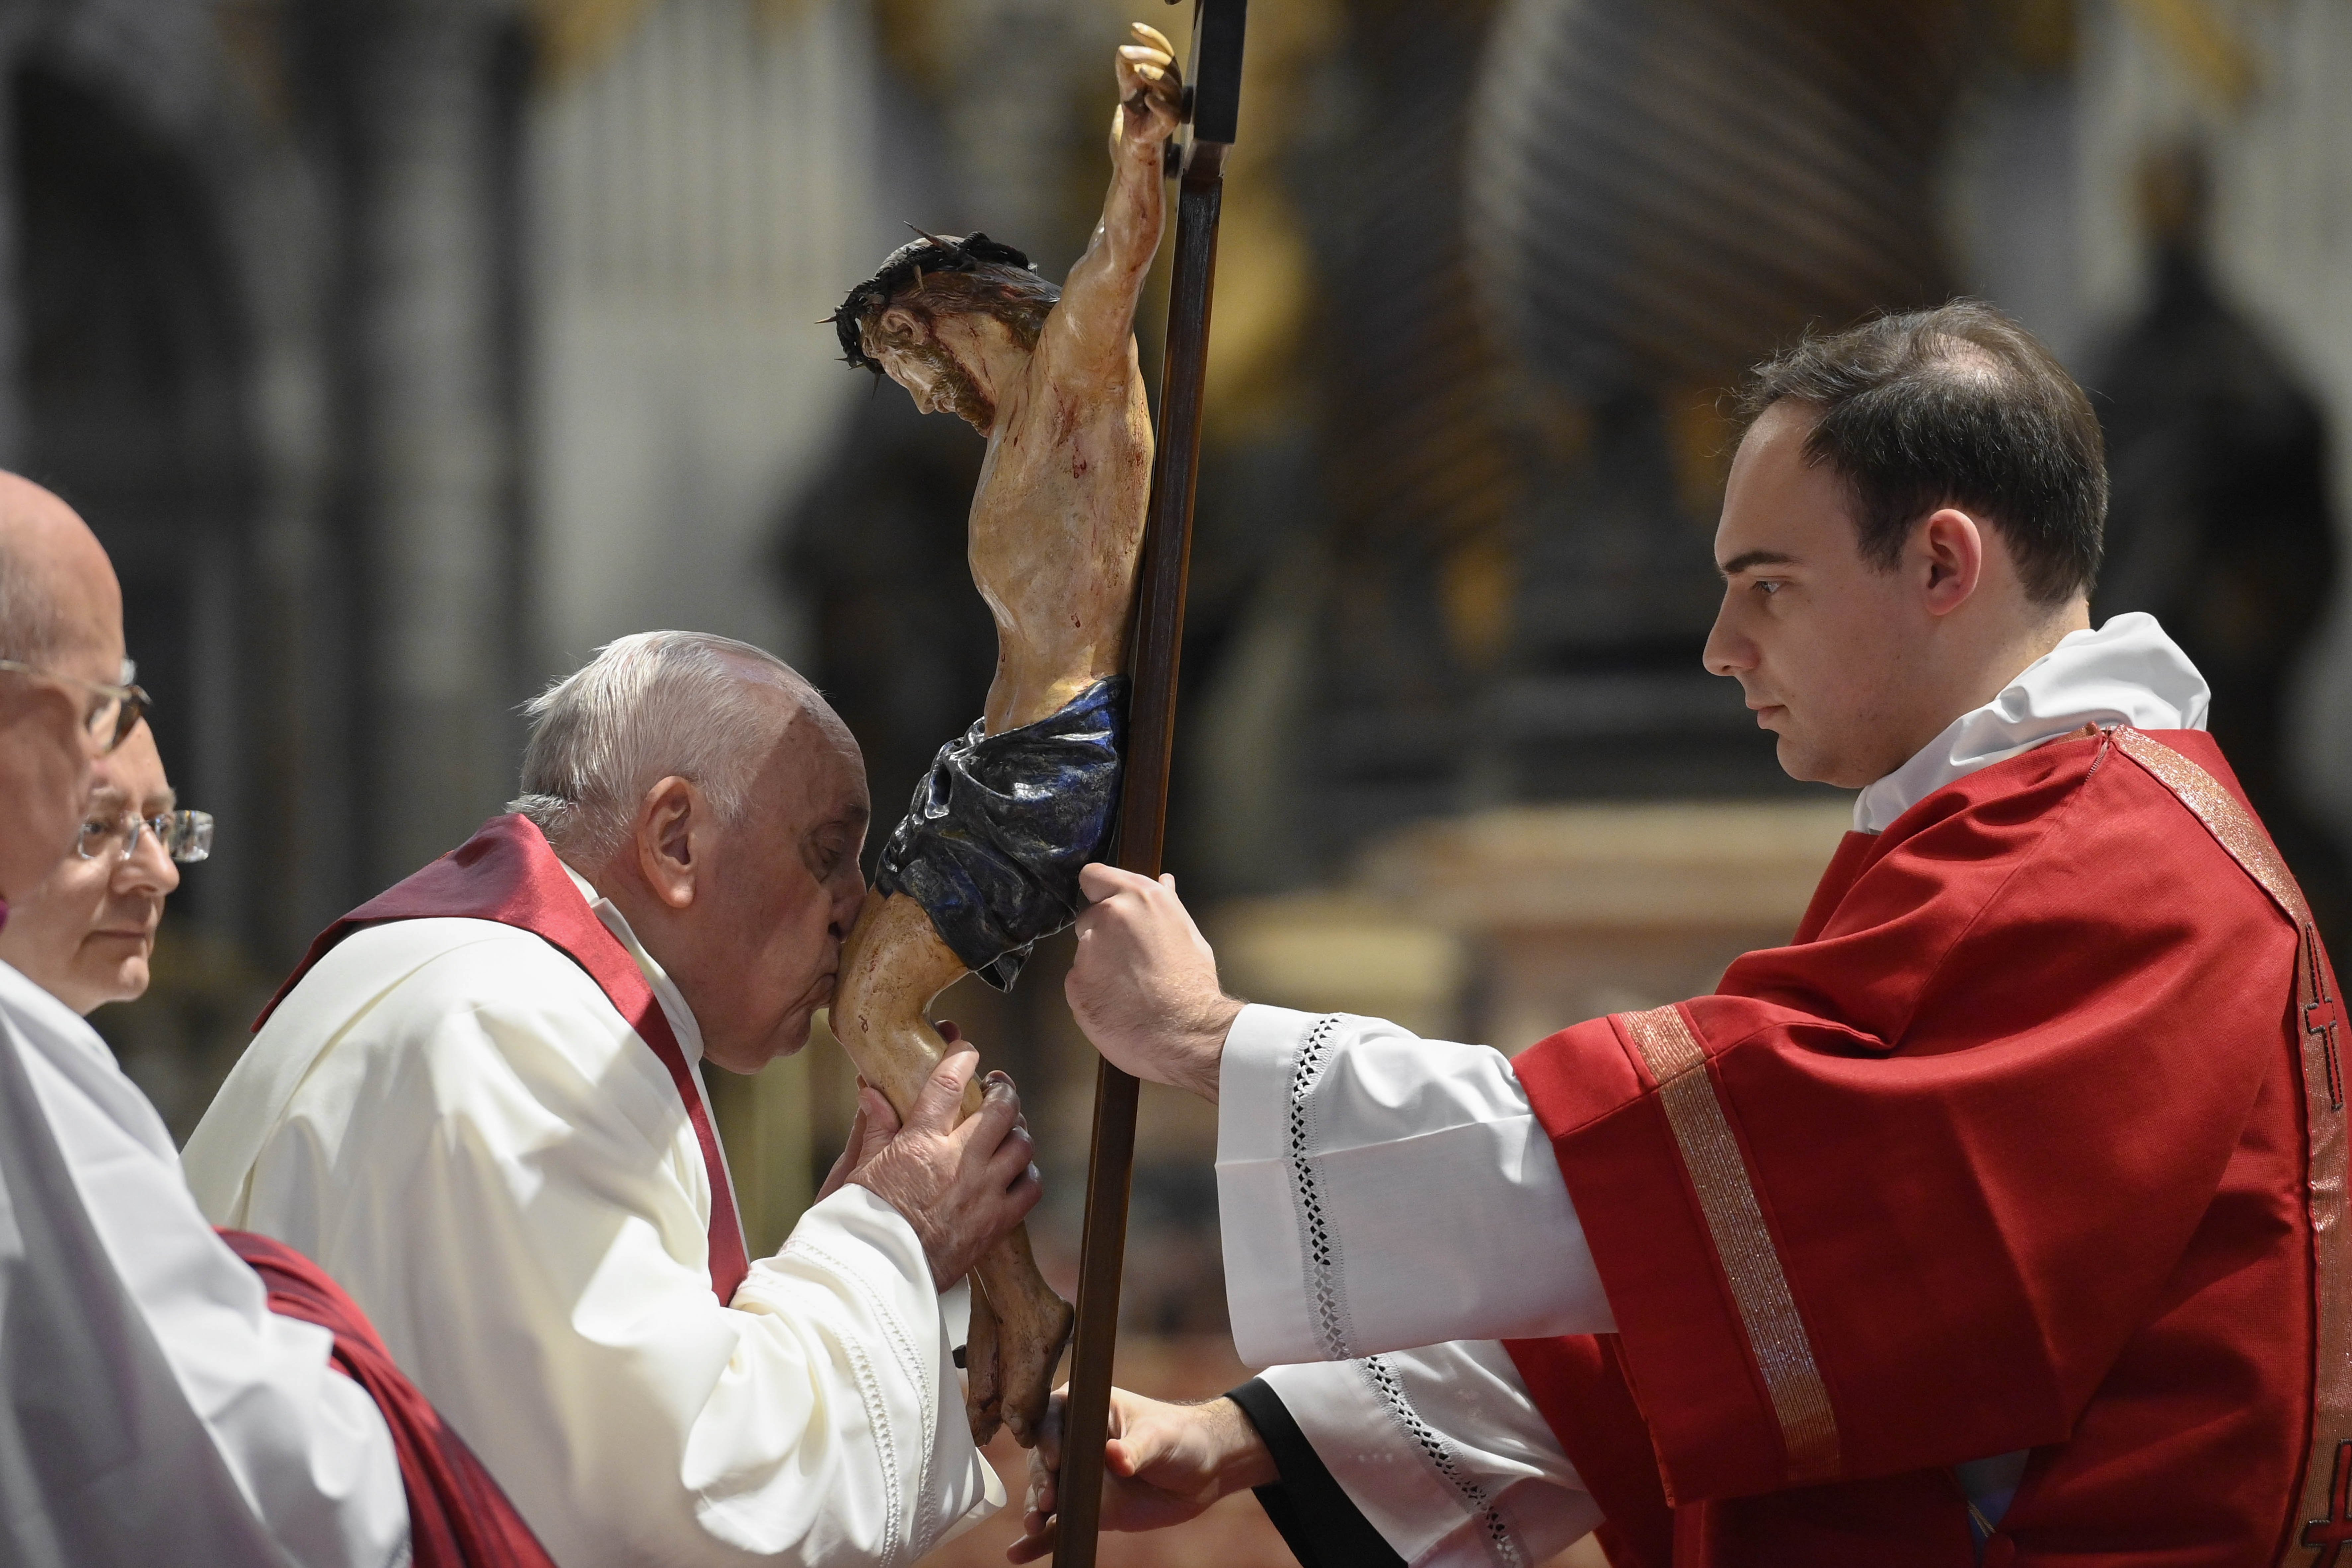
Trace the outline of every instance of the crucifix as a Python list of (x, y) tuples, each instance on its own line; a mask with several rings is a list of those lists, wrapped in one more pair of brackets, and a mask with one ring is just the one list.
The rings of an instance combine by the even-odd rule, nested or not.
[[(843, 951), (832, 1026), (862, 1074), (905, 1111), (950, 1040), (926, 1016), (937, 994), (969, 972), (1006, 988), (1035, 941), (1067, 925), (1084, 905), (1077, 869), (1111, 853), (1123, 868), (1156, 874), (1160, 860), (1222, 161), (1236, 120), (1244, 0), (1197, 0), (1189, 88), (1165, 37), (1139, 24), (1115, 61), (1120, 97), (1109, 137), (1113, 174), (1100, 225), (1060, 289), (1037, 276), (1021, 251), (984, 236), (922, 236), (896, 250), (834, 315), (846, 363), (890, 376), (925, 410), (962, 416), (989, 444), (969, 531), (973, 580), (998, 624), (999, 661), (982, 719), (944, 747), (882, 851), (873, 888)], [(1002, 1424), (1033, 1445), (1074, 1314), (1038, 1274), (1024, 1231), (1015, 1231), (976, 1268), (967, 1361), (967, 1413), (978, 1441)], [(1131, 1167), (1136, 1083), (1105, 1065), (1098, 1082), (1071, 1408), (1074, 1436), (1092, 1426), (1097, 1479)], [(1181, 175), (1180, 224), (1157, 451), (1132, 331), (1133, 312), (1164, 225), (1165, 177)], [(1083, 1531), (1091, 1561), (1093, 1510)]]

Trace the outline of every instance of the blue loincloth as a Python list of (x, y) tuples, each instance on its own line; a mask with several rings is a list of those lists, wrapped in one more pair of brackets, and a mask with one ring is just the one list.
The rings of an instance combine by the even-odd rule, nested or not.
[(1076, 877), (1083, 865), (1107, 858), (1120, 785), (1129, 679), (1116, 676), (1095, 683), (1060, 710), (1034, 723), (991, 736), (977, 721), (966, 734), (942, 747), (879, 858), (873, 886), (886, 895), (905, 891), (923, 907), (949, 948), (992, 986), (1008, 991), (1034, 942), (1067, 926), (1087, 905)]

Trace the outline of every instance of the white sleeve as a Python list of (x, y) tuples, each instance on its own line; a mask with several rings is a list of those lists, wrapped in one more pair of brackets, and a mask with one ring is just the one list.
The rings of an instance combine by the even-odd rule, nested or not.
[(254, 1162), (241, 1220), (312, 1253), (366, 1309), (394, 1356), (482, 1458), (558, 1562), (573, 1568), (661, 1562), (675, 1568), (906, 1564), (1002, 1500), (1002, 1489), (971, 1442), (945, 1321), (919, 1241), (901, 1215), (862, 1186), (847, 1186), (805, 1214), (778, 1256), (755, 1262), (730, 1304), (714, 1299), (708, 1272), (709, 1179), (674, 1086), (654, 1056), (571, 961), (528, 936), (454, 950), (371, 1002), (318, 1058)]
[(1549, 1140), (1507, 1059), (1489, 1047), (1424, 1040), (1382, 1020), (1248, 1005), (1225, 1042), (1220, 1080), (1217, 1181), (1233, 1337), (1243, 1361), (1254, 1365), (1351, 1358), (1446, 1342), (1614, 1331), (1614, 1321)]
[(58, 1005), (35, 1006), (16, 993), (28, 983), (8, 971), (0, 990), (0, 1559), (12, 1564), (279, 1562), (368, 1568), (405, 1561), (409, 1538), (405, 1495), (387, 1426), (368, 1394), (331, 1367), (329, 1331), (270, 1313), (259, 1278), (221, 1242), (197, 1211), (162, 1121), (82, 1022)]
[(1603, 1517), (1529, 1397), (1502, 1345), (1492, 1341), (1454, 1342), (1344, 1362), (1270, 1367), (1263, 1375), (1330, 1475), (1374, 1530), (1413, 1568), (1490, 1568), (1496, 1561), (1541, 1563), (1595, 1529)]

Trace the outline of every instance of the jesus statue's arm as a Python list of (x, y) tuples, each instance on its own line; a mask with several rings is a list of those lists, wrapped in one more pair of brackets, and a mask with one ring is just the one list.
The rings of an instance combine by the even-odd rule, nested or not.
[(1181, 79), (1166, 37), (1139, 23), (1133, 27), (1136, 41), (1120, 48), (1116, 69), (1122, 103), (1115, 111), (1109, 144), (1114, 170), (1101, 216), (1086, 250), (1070, 269), (1060, 301), (1047, 321), (1041, 360), (1052, 378), (1124, 388), (1133, 372), (1132, 323), (1136, 304), (1162, 234), (1165, 205), (1161, 153), (1176, 126)]

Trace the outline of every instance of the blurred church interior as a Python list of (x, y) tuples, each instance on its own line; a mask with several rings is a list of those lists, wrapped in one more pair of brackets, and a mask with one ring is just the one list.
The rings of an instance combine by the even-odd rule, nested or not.
[[(2352, 648), (2336, 543), (2352, 496), (2352, 8), (2309, 0), (1254, 0), (1241, 142), (1228, 174), (1170, 856), (1241, 994), (1519, 1048), (1569, 1021), (1706, 989), (1733, 953), (1785, 939), (1848, 811), (1844, 796), (1782, 778), (1733, 687), (1698, 668), (1716, 592), (1708, 540), (1729, 452), (1724, 389), (1804, 326), (1974, 293), (2019, 315), (2093, 387), (2109, 432), (2116, 495), (2099, 613), (2155, 610), (2213, 679), (2216, 731), (2340, 942), (2352, 909)], [(985, 690), (992, 640), (961, 559), (980, 441), (841, 365), (823, 317), (910, 225), (1013, 240), (1057, 277), (1081, 249), (1101, 195), (1108, 50), (1130, 16), (1184, 31), (1160, 0), (6, 0), (0, 4), (0, 461), (62, 491), (99, 530), (123, 577), (130, 643), (181, 798), (219, 817), (219, 847), (173, 901), (149, 997), (96, 1019), (184, 1136), (278, 978), (324, 921), (462, 838), (512, 793), (523, 700), (614, 635), (659, 626), (705, 627), (772, 646), (824, 686), (865, 745), (882, 823)], [(1127, 1297), (1139, 1374), (1202, 1394), (1223, 1373), (1164, 1350), (1223, 1330), (1208, 1110), (1149, 1098)], [(1040, 1255), (1070, 1281), (1092, 1074), (1046, 952), (1009, 999), (960, 986), (941, 1005), (1021, 1079), (1051, 1163)], [(850, 1071), (825, 1041), (718, 1093), (755, 1243), (781, 1237), (846, 1129)], [(1261, 1561), (1251, 1516), (1234, 1515), (1221, 1563)], [(1139, 326), (1152, 378), (1162, 281)]]

